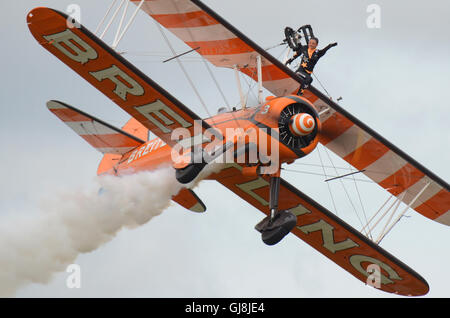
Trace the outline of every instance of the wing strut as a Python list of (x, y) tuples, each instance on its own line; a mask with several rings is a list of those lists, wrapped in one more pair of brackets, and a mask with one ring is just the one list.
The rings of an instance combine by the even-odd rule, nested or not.
[(258, 54), (256, 58), (257, 62), (257, 70), (258, 88), (258, 100), (259, 104), (262, 104), (264, 102), (263, 99), (263, 94), (262, 71), (262, 67), (261, 56), (259, 55)]
[[(141, 0), (137, 7), (132, 14), (130, 18), (124, 27), (123, 27), (128, 10), (129, 1), (125, 0), (122, 0), (112, 15), (110, 19), (102, 33), (100, 34), (99, 38), (103, 39), (106, 34), (109, 30), (112, 24), (115, 20), (123, 6), (125, 4), (114, 38), (111, 47), (115, 50), (122, 39), (134, 21), (139, 10), (142, 6), (146, 0)], [(97, 34), (117, 1), (118, 0), (114, 0), (108, 8), (106, 13), (98, 25), (94, 33)]]
[[(388, 229), (383, 231), (380, 235), (376, 241), (377, 244), (381, 244), (380, 243), (383, 239), (399, 221), (409, 209), (417, 200), (420, 196), (428, 187), (431, 183), (432, 182), (428, 182), (420, 191), (414, 198), (407, 206), (403, 211), (395, 220), (389, 227)], [(387, 225), (386, 223), (386, 225), (385, 228)]]

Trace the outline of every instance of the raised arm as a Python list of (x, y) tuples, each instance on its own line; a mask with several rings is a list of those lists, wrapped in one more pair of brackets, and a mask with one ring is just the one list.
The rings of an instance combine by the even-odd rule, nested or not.
[(332, 43), (328, 45), (324, 48), (318, 52), (319, 57), (321, 57), (331, 48), (335, 46), (337, 46), (337, 42), (333, 43)]

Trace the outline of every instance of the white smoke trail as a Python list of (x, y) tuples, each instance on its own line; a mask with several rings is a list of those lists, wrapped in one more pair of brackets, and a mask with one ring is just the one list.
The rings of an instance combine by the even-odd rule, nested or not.
[[(0, 219), (0, 296), (13, 296), (17, 289), (29, 283), (48, 283), (55, 272), (64, 271), (69, 264), (73, 263), (79, 254), (93, 251), (103, 244), (109, 241), (124, 227), (131, 228), (144, 224), (153, 217), (160, 214), (170, 203), (171, 197), (180, 190), (181, 186), (176, 180), (174, 170), (170, 168), (164, 168), (151, 172), (144, 172), (123, 177), (106, 176), (97, 179), (97, 185), (88, 191), (77, 191), (54, 196), (38, 213), (25, 215), (10, 215)], [(100, 187), (104, 190), (101, 194), (97, 193)]]

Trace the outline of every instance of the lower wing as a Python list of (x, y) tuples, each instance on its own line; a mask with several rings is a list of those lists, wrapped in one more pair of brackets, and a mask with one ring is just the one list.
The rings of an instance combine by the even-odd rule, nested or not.
[[(291, 185), (282, 179), (280, 186), (279, 210), (289, 210), (297, 216), (297, 225), (291, 232), (343, 268), (362, 282), (367, 283), (369, 275), (367, 267), (373, 263), (380, 268), (381, 274), (380, 289), (387, 292), (403, 295), (417, 296), (426, 294), (430, 287), (420, 275), (365, 237), (349, 225)], [(251, 177), (245, 176), (241, 173), (242, 167), (237, 164), (230, 165), (212, 177), (265, 214), (269, 215), (269, 179), (264, 177)]]

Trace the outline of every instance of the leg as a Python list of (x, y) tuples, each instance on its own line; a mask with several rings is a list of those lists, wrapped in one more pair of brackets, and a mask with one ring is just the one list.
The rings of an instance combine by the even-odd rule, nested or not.
[(278, 200), (279, 194), (280, 178), (279, 176), (275, 176), (270, 179), (270, 197), (269, 202), (270, 216), (272, 222), (278, 210)]
[(302, 82), (299, 89), (297, 93), (297, 95), (303, 95), (303, 93), (304, 89), (308, 88), (310, 84), (311, 84), (313, 80), (310, 74), (309, 74), (304, 70), (300, 68), (301, 69), (297, 70), (296, 74), (300, 76), (302, 80)]
[(279, 173), (276, 175), (270, 178), (269, 207), (270, 215), (265, 218), (255, 226), (255, 229), (261, 233), (263, 242), (268, 245), (274, 245), (280, 241), (295, 227), (297, 220), (296, 216), (292, 212), (283, 210), (278, 211), (278, 204), (280, 185), (280, 178)]

